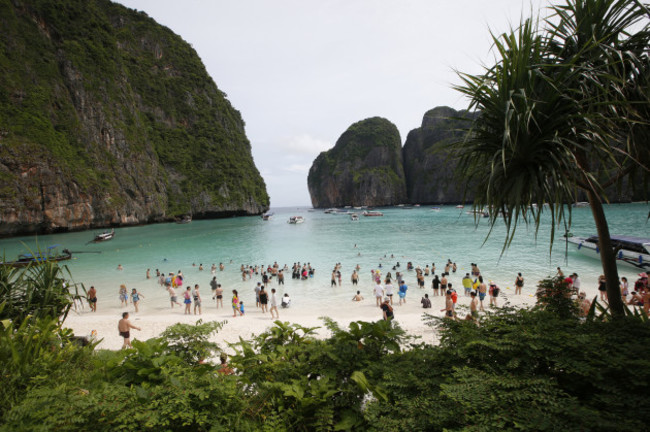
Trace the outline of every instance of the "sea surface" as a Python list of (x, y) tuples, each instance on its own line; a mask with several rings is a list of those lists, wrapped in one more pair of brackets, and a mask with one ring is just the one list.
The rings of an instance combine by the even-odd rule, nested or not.
[[(195, 220), (188, 224), (167, 223), (133, 227), (117, 228), (115, 238), (105, 243), (89, 244), (98, 230), (59, 234), (21, 237), (0, 240), (0, 253), (12, 261), (18, 254), (57, 244), (74, 252), (74, 260), (65, 262), (74, 282), (98, 288), (100, 300), (117, 296), (119, 285), (125, 283), (129, 289), (136, 287), (148, 300), (161, 306), (168, 305), (168, 294), (158, 285), (155, 275), (156, 269), (165, 272), (184, 271), (186, 285), (200, 284), (204, 298), (210, 292), (208, 282), (214, 277), (209, 270), (212, 264), (224, 263), (226, 268), (214, 275), (224, 288), (227, 300), (231, 289), (238, 289), (250, 306), (254, 304), (253, 287), (259, 276), (243, 283), (239, 269), (241, 264), (266, 266), (275, 262), (291, 267), (294, 262), (309, 263), (316, 269), (315, 276), (307, 281), (292, 280), (290, 270), (286, 275), (286, 285), (278, 293), (289, 292), (294, 301), (308, 306), (333, 307), (350, 298), (357, 288), (351, 285), (350, 276), (356, 264), (361, 267), (359, 288), (368, 298), (372, 289), (370, 269), (381, 269), (383, 276), (399, 263), (408, 285), (415, 288), (415, 272), (406, 271), (407, 261), (423, 268), (434, 264), (439, 275), (448, 259), (457, 263), (458, 271), (450, 278), (456, 287), (460, 286), (460, 280), (472, 263), (477, 263), (486, 279), (493, 280), (502, 287), (511, 287), (518, 271), (526, 278), (525, 292), (533, 293), (536, 281), (555, 273), (558, 266), (566, 272), (577, 272), (595, 290), (595, 280), (602, 271), (598, 260), (582, 256), (563, 238), (564, 227), (559, 228), (551, 250), (550, 237), (550, 215), (546, 211), (537, 234), (534, 226), (521, 223), (510, 246), (504, 250), (505, 230), (502, 223), (497, 224), (488, 238), (489, 227), (484, 218), (476, 219), (464, 209), (444, 205), (437, 211), (428, 206), (409, 209), (397, 207), (378, 209), (385, 213), (383, 217), (360, 217), (360, 221), (352, 221), (348, 215), (332, 214), (306, 208), (275, 208), (271, 221), (264, 221), (259, 217), (241, 217), (213, 220)], [(611, 234), (650, 237), (649, 204), (606, 205), (606, 213)], [(580, 237), (596, 233), (590, 208), (573, 208), (571, 232)], [(342, 263), (343, 285), (330, 289), (330, 276), (335, 263)], [(635, 279), (635, 269), (619, 266), (620, 275)], [(297, 225), (287, 224), (289, 216), (302, 215), (306, 222)], [(147, 268), (151, 271), (152, 279), (145, 278)], [(432, 278), (426, 280), (428, 289)], [(198, 271), (201, 263), (205, 270)]]

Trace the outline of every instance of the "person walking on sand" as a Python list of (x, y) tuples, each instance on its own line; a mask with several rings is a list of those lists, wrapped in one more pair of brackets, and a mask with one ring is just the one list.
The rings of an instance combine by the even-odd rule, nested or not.
[(489, 293), (490, 297), (490, 306), (498, 307), (497, 306), (497, 298), (499, 294), (500, 290), (498, 286), (494, 283), (490, 281)]
[(181, 304), (177, 301), (177, 297), (176, 292), (172, 286), (171, 285), (167, 287), (168, 292), (169, 292), (171, 308), (173, 309), (174, 305), (175, 304), (179, 306), (181, 306)]
[(521, 295), (523, 286), (524, 286), (524, 279), (521, 273), (519, 272), (517, 277), (515, 281), (515, 295)]
[(221, 285), (222, 284), (217, 284), (217, 288), (215, 292), (216, 294), (216, 307), (219, 308), (219, 307), (223, 308), (223, 289)]
[(268, 297), (268, 295), (264, 288), (264, 286), (262, 286), (260, 290), (260, 303), (263, 314), (267, 311)]
[(606, 279), (604, 275), (600, 275), (598, 279), (598, 290), (600, 294), (600, 300), (606, 302), (607, 302), (607, 296)]
[(232, 292), (233, 296), (231, 301), (232, 305), (233, 313), (233, 317), (236, 317), (238, 312), (239, 313), (241, 317), (242, 313), (240, 309), (238, 294), (237, 290), (232, 290)]
[(194, 305), (194, 315), (198, 314), (197, 313), (197, 307), (200, 316), (202, 314), (201, 309), (201, 297), (199, 291), (199, 285), (195, 284), (193, 295)]
[[(271, 289), (270, 307), (271, 319), (274, 319), (274, 314), (276, 319), (279, 319), (279, 312), (277, 306), (277, 305), (276, 291), (274, 287), (273, 289)], [(275, 310), (275, 314), (274, 313)]]
[(406, 304), (406, 295), (408, 288), (405, 282), (403, 280), (399, 286), (399, 293), (398, 291), (399, 299), (399, 304), (402, 305), (402, 303)]
[(478, 293), (480, 305), (480, 311), (484, 311), (483, 300), (485, 299), (487, 292), (487, 287), (483, 280), (483, 276), (479, 276), (478, 279), (479, 285), (478, 289)]
[(92, 312), (96, 312), (97, 302), (97, 292), (93, 285), (91, 286), (87, 293), (87, 296), (90, 308)]
[(255, 295), (256, 301), (256, 307), (261, 307), (260, 296), (260, 292), (262, 287), (260, 282), (257, 282), (256, 286), (254, 288)]
[(130, 329), (135, 329), (139, 331), (142, 329), (130, 323), (129, 319), (129, 313), (125, 311), (122, 315), (122, 319), (118, 323), (118, 329), (120, 336), (122, 336), (124, 340), (123, 344), (122, 349), (128, 348), (132, 348), (130, 340)]
[(215, 300), (216, 298), (216, 291), (218, 283), (217, 284), (216, 276), (212, 278), (209, 283), (211, 288), (212, 295), (212, 299)]
[(185, 309), (184, 314), (188, 314), (188, 316), (191, 312), (190, 309), (192, 301), (191, 298), (191, 290), (190, 286), (187, 286), (186, 290), (184, 293), (184, 299)]
[(136, 288), (132, 289), (131, 297), (135, 310), (136, 313), (140, 311), (138, 307), (140, 299), (140, 297), (144, 298), (145, 296), (139, 293)]
[(353, 270), (353, 272), (351, 276), (351, 279), (352, 285), (357, 285), (358, 283), (358, 274), (356, 270)]
[(478, 311), (478, 304), (477, 293), (473, 290), (470, 295), (471, 295), (470, 310), (470, 314), (467, 315), (465, 319), (469, 321), (479, 322), (478, 321), (479, 316)]
[(376, 305), (381, 308), (382, 303), (382, 299), (384, 296), (384, 289), (379, 282), (376, 282), (376, 284), (374, 288), (374, 294), (376, 298)]
[(390, 302), (388, 298), (386, 298), (382, 304), (380, 306), (381, 310), (382, 308), (383, 319), (386, 321), (392, 321), (394, 317), (394, 313), (393, 309), (390, 304)]
[(447, 290), (446, 293), (445, 298), (446, 296), (445, 303), (445, 308), (441, 309), (441, 311), (445, 311), (445, 317), (452, 319), (455, 319), (453, 307), (452, 292), (451, 290)]
[(128, 298), (129, 298), (126, 285), (122, 284), (123, 285), (120, 285), (119, 293), (119, 297), (121, 302), (121, 306), (128, 306)]
[(393, 305), (393, 290), (394, 288), (389, 278), (387, 281), (384, 288), (385, 288), (385, 296), (389, 298), (390, 300), (390, 304)]

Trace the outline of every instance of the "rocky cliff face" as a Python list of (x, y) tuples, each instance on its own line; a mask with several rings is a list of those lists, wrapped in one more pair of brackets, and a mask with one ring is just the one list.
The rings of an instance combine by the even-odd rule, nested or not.
[(406, 190), (402, 165), (400, 135), (395, 125), (383, 118), (374, 117), (355, 123), (346, 130), (337, 141), (334, 148), (319, 155), (311, 167), (308, 178), (308, 185), (313, 207), (317, 208), (334, 207), (349, 205), (366, 205), (371, 206), (394, 205), (406, 201)]
[[(408, 197), (411, 203), (457, 203), (463, 201), (463, 191), (460, 184), (453, 181), (453, 174), (455, 167), (449, 144), (462, 139), (464, 129), (470, 125), (462, 119), (470, 117), (466, 111), (457, 111), (448, 107), (438, 107), (429, 111), (424, 115), (421, 127), (413, 130), (409, 133), (403, 149), (403, 157)], [(472, 197), (467, 197), (467, 201), (471, 202)]]
[(0, 235), (59, 231), (170, 220), (187, 212), (197, 218), (261, 213), (268, 208), (269, 200), (263, 180), (254, 164), (241, 117), (210, 78), (195, 51), (179, 37), (143, 14), (105, 0), (71, 0), (64, 2), (52, 0), (0, 0), (0, 174)]

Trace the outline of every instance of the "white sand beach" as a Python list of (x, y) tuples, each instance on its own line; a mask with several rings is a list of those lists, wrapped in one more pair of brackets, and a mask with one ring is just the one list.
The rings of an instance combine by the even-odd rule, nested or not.
[[(73, 329), (76, 335), (85, 336), (95, 330), (98, 338), (102, 340), (97, 348), (110, 349), (120, 349), (123, 341), (117, 330), (117, 323), (123, 312), (128, 311), (133, 324), (143, 329), (132, 331), (132, 338), (143, 340), (158, 336), (167, 327), (176, 323), (194, 323), (200, 319), (204, 321), (228, 321), (213, 339), (227, 349), (227, 343), (237, 342), (240, 337), (245, 339), (260, 333), (273, 324), (269, 313), (264, 313), (254, 306), (254, 301), (246, 301), (246, 315), (233, 317), (229, 289), (224, 292), (224, 308), (217, 309), (209, 289), (203, 291), (202, 315), (184, 315), (184, 307), (175, 306), (171, 310), (167, 292), (159, 286), (156, 298), (147, 297), (140, 301), (140, 311), (136, 314), (132, 305), (121, 307), (117, 295), (117, 289), (111, 289), (109, 294), (101, 289), (98, 298), (98, 312), (93, 313), (86, 304), (82, 310), (71, 310), (64, 326)], [(279, 307), (280, 321), (294, 323), (307, 327), (321, 327), (319, 334), (327, 337), (327, 332), (320, 317), (329, 316), (345, 329), (350, 322), (359, 320), (374, 321), (382, 318), (381, 310), (376, 306), (370, 280), (355, 287), (348, 283), (337, 289), (348, 289), (351, 297), (358, 288), (365, 298), (362, 302), (342, 301), (334, 307), (329, 306), (319, 307), (318, 303), (300, 304), (300, 296), (293, 296), (291, 306), (286, 309)], [(432, 296), (432, 288), (419, 289), (413, 282), (409, 288), (406, 304), (398, 305), (398, 298), (395, 294), (394, 309), (396, 322), (411, 335), (418, 336), (426, 343), (437, 343), (436, 330), (424, 324), (423, 317), (424, 311), (438, 317), (444, 316), (444, 296)], [(503, 286), (497, 302), (502, 307), (506, 302), (515, 307), (528, 307), (535, 304), (535, 283), (528, 281), (522, 295), (514, 295), (514, 288)], [(469, 309), (470, 297), (464, 295), (458, 275), (453, 286), (459, 287), (457, 308), (459, 317), (464, 318)], [(592, 299), (597, 293), (595, 281), (597, 276), (582, 278), (582, 287)], [(252, 287), (256, 282), (239, 282), (237, 287), (244, 298), (253, 298)], [(427, 293), (433, 304), (431, 309), (423, 309), (420, 300)], [(483, 304), (487, 310), (489, 302), (487, 296)], [(326, 286), (322, 288), (326, 295), (330, 287)]]

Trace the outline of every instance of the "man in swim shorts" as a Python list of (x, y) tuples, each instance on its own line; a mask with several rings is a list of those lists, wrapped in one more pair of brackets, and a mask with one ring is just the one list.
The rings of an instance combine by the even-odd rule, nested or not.
[(135, 326), (130, 323), (129, 319), (129, 313), (125, 311), (122, 315), (122, 319), (118, 323), (118, 329), (119, 333), (124, 339), (122, 348), (128, 348), (126, 347), (132, 348), (130, 340), (130, 329), (135, 329), (141, 331), (141, 328)]
[(92, 312), (96, 312), (97, 298), (97, 294), (96, 289), (92, 286), (91, 286), (87, 293), (87, 296), (90, 307)]

